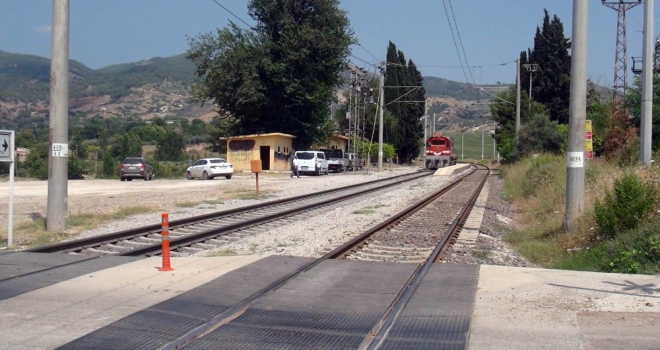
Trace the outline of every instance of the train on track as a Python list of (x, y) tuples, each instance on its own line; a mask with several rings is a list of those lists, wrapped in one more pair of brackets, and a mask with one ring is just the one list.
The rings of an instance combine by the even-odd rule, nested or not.
[(453, 142), (450, 138), (445, 136), (441, 133), (437, 133), (426, 140), (424, 158), (425, 168), (433, 170), (456, 164), (457, 158), (454, 152)]

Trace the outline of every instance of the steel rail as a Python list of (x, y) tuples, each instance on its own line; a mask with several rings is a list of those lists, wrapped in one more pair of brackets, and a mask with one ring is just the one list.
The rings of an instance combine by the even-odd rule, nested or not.
[[(170, 221), (170, 228), (171, 230), (196, 223), (199, 223), (255, 210), (263, 209), (289, 203), (329, 194), (378, 183), (408, 177), (417, 178), (413, 175), (417, 175), (424, 172), (400, 175), (363, 183), (302, 195), (270, 201), (232, 209)], [(120, 231), (112, 233), (40, 247), (27, 250), (28, 252), (47, 253), (62, 252), (80, 250), (105, 244), (113, 243), (122, 240), (132, 239), (152, 233), (158, 235), (161, 231), (161, 223), (138, 228)], [(419, 177), (431, 175), (427, 173)]]
[[(304, 265), (253, 294), (232, 307), (215, 316), (205, 324), (201, 325), (179, 338), (162, 347), (163, 350), (173, 350), (178, 349), (220, 327), (227, 322), (241, 314), (248, 308), (258, 299), (270, 293), (275, 291), (299, 275), (312, 269), (324, 261), (338, 256), (340, 252), (348, 250), (355, 245), (356, 239), (352, 239), (336, 249), (309, 263)], [(477, 171), (474, 170), (454, 182), (459, 183), (465, 178)], [(413, 273), (408, 281), (412, 281), (416, 275)], [(395, 299), (398, 300), (403, 293), (399, 293)], [(424, 266), (420, 264), (415, 272), (419, 270)], [(410, 208), (403, 210), (407, 212)], [(451, 186), (451, 184), (444, 187)]]
[[(352, 193), (349, 193), (338, 198), (332, 198), (311, 204), (305, 207), (298, 207), (276, 213), (237, 223), (201, 232), (170, 240), (170, 250), (173, 250), (198, 243), (224, 235), (234, 231), (273, 221), (325, 206), (329, 204), (335, 203), (353, 198), (390, 187), (397, 186), (408, 181), (431, 175), (429, 174), (423, 174), (423, 175), (404, 180), (400, 182), (390, 183)], [(124, 256), (155, 255), (160, 254), (162, 246), (159, 242), (151, 245), (118, 254)]]
[[(381, 320), (361, 345), (360, 348), (364, 348), (368, 345), (368, 349), (373, 350), (378, 348), (386, 337), (389, 331), (401, 312), (412, 298), (431, 266), (438, 261), (441, 253), (448, 243), (451, 237), (458, 233), (462, 226), (464, 224), (488, 178), (487, 173), (472, 194), (468, 202), (463, 208), (460, 213), (453, 221), (450, 227), (425, 263), (420, 265), (413, 274), (414, 278), (410, 279), (406, 283), (397, 297), (389, 307)], [(486, 166), (484, 166), (486, 171), (491, 170)]]
[(405, 209), (389, 219), (368, 230), (352, 239), (352, 240), (328, 253), (330, 259), (341, 259), (354, 252), (363, 244), (375, 233), (395, 224), (415, 212), (426, 206), (462, 182), (470, 175), (478, 170), (474, 169), (472, 171), (452, 183), (447, 185), (416, 203)]

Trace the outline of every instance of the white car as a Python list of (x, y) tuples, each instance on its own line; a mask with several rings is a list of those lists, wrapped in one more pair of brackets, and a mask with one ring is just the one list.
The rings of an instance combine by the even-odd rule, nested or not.
[(233, 172), (233, 165), (221, 158), (205, 158), (198, 160), (191, 166), (186, 169), (186, 177), (189, 181), (195, 178), (201, 178), (208, 180), (218, 176), (223, 176), (227, 179), (231, 179)]
[(317, 175), (317, 176), (323, 173), (327, 175), (329, 172), (328, 166), (328, 162), (325, 156), (324, 152), (318, 151), (296, 151), (295, 154), (294, 165), (298, 165), (298, 173), (309, 173)]

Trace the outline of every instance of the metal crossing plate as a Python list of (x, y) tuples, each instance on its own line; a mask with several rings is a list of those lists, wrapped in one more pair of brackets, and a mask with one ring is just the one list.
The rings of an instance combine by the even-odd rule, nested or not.
[(466, 349), (471, 318), (478, 279), (479, 265), (451, 264), (434, 264), (430, 269), (416, 292), (410, 301), (395, 320), (388, 334), (378, 349)]
[(356, 349), (379, 320), (417, 266), (412, 264), (361, 262), (342, 260), (329, 260), (324, 262), (267, 296), (259, 300), (241, 316), (185, 347), (185, 349), (295, 349), (309, 348), (320, 349)]
[(298, 258), (279, 256), (271, 256), (233, 271), (180, 295), (128, 316), (60, 347), (62, 349), (151, 349), (163, 347), (209, 321), (215, 316), (237, 304), (243, 300), (312, 260), (308, 258)]

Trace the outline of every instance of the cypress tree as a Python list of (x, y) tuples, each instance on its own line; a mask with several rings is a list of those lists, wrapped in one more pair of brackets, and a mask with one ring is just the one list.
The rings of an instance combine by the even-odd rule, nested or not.
[[(544, 17), (542, 26), (537, 28), (534, 40), (534, 48), (529, 53), (527, 58), (528, 62), (538, 64), (541, 68), (533, 75), (533, 99), (546, 107), (550, 115), (551, 120), (564, 124), (568, 124), (568, 110), (570, 95), (570, 74), (571, 58), (568, 51), (571, 46), (570, 40), (564, 36), (564, 31), (562, 22), (555, 14), (551, 20), (547, 10), (544, 10)], [(520, 75), (529, 79), (529, 73), (525, 72)]]

